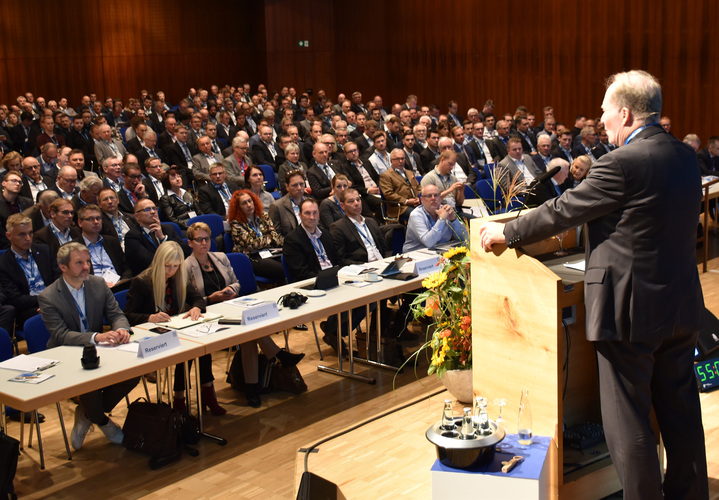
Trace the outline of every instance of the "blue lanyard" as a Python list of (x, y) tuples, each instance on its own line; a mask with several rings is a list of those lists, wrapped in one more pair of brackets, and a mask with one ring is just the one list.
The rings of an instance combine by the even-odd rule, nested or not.
[(155, 248), (157, 248), (157, 246), (150, 235), (143, 229), (141, 231)]
[(315, 238), (311, 237), (310, 236), (310, 241), (315, 251), (319, 258), (320, 262), (326, 261), (327, 259), (325, 251), (323, 246), (319, 238), (316, 238), (318, 244), (315, 244)]
[(112, 223), (116, 230), (118, 237), (121, 243), (123, 240), (122, 225), (122, 221), (120, 217), (118, 215), (117, 219), (117, 223), (114, 216), (112, 216), (111, 219)]
[(375, 154), (379, 157), (383, 164), (386, 168), (389, 168), (389, 166), (385, 160), (385, 157), (381, 156), (379, 152), (375, 151)]
[(253, 221), (249, 221), (248, 219), (248, 223), (249, 227), (253, 229), (258, 239), (262, 237), (262, 232), (260, 228), (259, 229), (259, 224), (255, 224), (255, 222)]
[(61, 245), (70, 241), (69, 232), (69, 228), (68, 231), (68, 235), (67, 237), (56, 229), (53, 223), (51, 223), (50, 226), (51, 230), (58, 240)]
[(72, 294), (71, 292), (71, 296), (76, 306), (78, 312), (85, 332), (89, 331), (88, 320), (85, 314), (81, 309), (79, 305)]
[(182, 198), (173, 191), (171, 191), (171, 195), (174, 195), (175, 197), (189, 208), (191, 207), (191, 203), (188, 203)]
[(345, 211), (342, 208), (340, 204), (340, 203), (335, 195), (333, 195), (333, 198), (336, 204), (340, 209), (342, 211), (343, 215), (345, 215)]
[(26, 261), (17, 255), (15, 255), (16, 260), (20, 266), (28, 281), (29, 289), (32, 291), (40, 292), (44, 287), (44, 282), (42, 285), (42, 289), (36, 290), (39, 284), (36, 279), (36, 270), (34, 260), (31, 253), (29, 251), (27, 261)]
[(413, 194), (414, 192), (414, 190), (412, 188), (412, 186), (406, 175), (401, 171), (397, 169), (394, 169), (403, 179), (410, 187), (410, 188)]
[[(101, 236), (97, 243), (88, 245), (89, 254), (90, 254), (92, 264), (95, 272), (103, 273), (105, 269), (109, 269), (111, 266), (111, 264), (105, 264), (104, 260), (105, 253), (103, 252), (104, 248), (102, 245), (102, 241)], [(96, 259), (98, 259), (96, 263)]]
[(626, 140), (625, 139), (624, 145), (626, 145), (639, 133), (646, 128), (647, 128), (648, 125), (645, 125), (633, 131)]
[[(372, 239), (370, 239), (371, 234), (370, 233), (368, 228), (365, 223), (358, 223), (354, 221), (353, 221), (360, 235), (365, 242), (371, 246), (374, 246), (374, 243)], [(365, 233), (365, 228), (367, 232), (367, 234), (365, 234)], [(363, 228), (364, 225), (364, 230)]]
[(218, 191), (221, 195), (226, 201), (229, 201), (230, 198), (225, 191), (226, 184), (219, 186), (213, 183), (213, 184)]
[(436, 223), (437, 222), (433, 220), (431, 216), (426, 210), (423, 206), (422, 209), (429, 223), (429, 227), (432, 228)]

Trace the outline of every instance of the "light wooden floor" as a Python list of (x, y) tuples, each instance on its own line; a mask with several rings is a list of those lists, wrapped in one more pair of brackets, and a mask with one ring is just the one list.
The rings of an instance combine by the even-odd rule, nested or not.
[[(315, 370), (319, 360), (312, 333), (292, 330), (290, 342), (293, 350), (306, 352), (307, 356), (299, 367), (310, 390), (299, 397), (281, 394), (264, 397), (262, 408), (248, 408), (243, 398), (224, 382), (226, 351), (214, 354), (214, 367), (218, 397), (229, 413), (222, 417), (207, 416), (207, 431), (226, 437), (229, 445), (222, 447), (204, 439), (198, 446), (200, 457), (185, 456), (178, 462), (156, 471), (148, 469), (147, 458), (108, 443), (98, 429), (89, 435), (82, 450), (75, 452), (71, 462), (67, 462), (56, 412), (52, 406), (40, 409), (48, 417), (42, 428), (45, 446), (46, 470), (40, 471), (37, 449), (27, 449), (21, 453), (15, 485), (19, 498), (90, 498), (203, 499), (207, 498), (294, 499), (303, 459), (298, 450), (334, 433), (409, 402), (432, 396), (386, 418), (376, 421), (324, 444), (309, 459), (309, 470), (338, 484), (347, 499), (371, 499), (391, 498), (430, 499), (430, 467), (435, 458), (433, 447), (425, 440), (424, 431), (439, 417), (445, 393), (436, 394), (443, 386), (433, 377), (425, 377), (426, 365), (419, 366), (417, 379), (411, 369), (398, 376), (393, 390), (394, 373), (357, 365), (357, 372), (367, 371), (377, 378), (376, 386), (341, 378)], [(702, 395), (712, 499), (719, 498), (719, 392)], [(701, 275), (707, 308), (719, 315), (719, 258), (713, 258), (709, 267), (718, 271)], [(75, 405), (71, 401), (63, 401), (62, 407), (69, 432)], [(120, 423), (124, 420), (126, 409), (120, 404), (112, 417)], [(712, 255), (719, 256), (718, 239), (711, 237)], [(19, 436), (19, 423), (10, 422), (8, 432)], [(323, 349), (326, 359), (331, 351), (326, 345)], [(142, 393), (137, 388), (131, 396), (137, 397)], [(282, 344), (281, 336), (275, 336), (276, 342)]]

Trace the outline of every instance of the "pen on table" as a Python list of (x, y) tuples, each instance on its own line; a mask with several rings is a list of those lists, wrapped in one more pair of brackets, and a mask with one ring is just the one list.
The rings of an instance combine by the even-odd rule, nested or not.
[(56, 361), (52, 361), (52, 362), (38, 368), (37, 369), (36, 371), (42, 371), (50, 368), (58, 364), (60, 362)]

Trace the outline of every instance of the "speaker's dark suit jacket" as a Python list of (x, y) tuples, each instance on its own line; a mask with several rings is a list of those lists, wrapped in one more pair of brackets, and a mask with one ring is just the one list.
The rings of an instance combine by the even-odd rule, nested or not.
[[(131, 256), (128, 263), (133, 275), (137, 275), (148, 267), (151, 263), (157, 248), (162, 242), (156, 242), (147, 237), (144, 230), (139, 224), (135, 224), (125, 236), (125, 254)], [(164, 223), (161, 225), (163, 234), (167, 236), (167, 241), (174, 241), (182, 247), (185, 257), (188, 257), (191, 253), (190, 249), (177, 233), (172, 225)]]
[[(315, 277), (321, 269), (320, 264), (312, 244), (303, 226), (297, 224), (297, 227), (285, 237), (283, 248), (283, 253), (290, 277), (290, 282), (293, 282)], [(339, 257), (334, 246), (333, 240), (330, 234), (329, 230), (323, 230), (320, 239), (328, 258), (333, 265), (338, 265), (339, 261)]]
[(696, 265), (696, 229), (702, 196), (700, 174), (695, 152), (655, 124), (639, 132), (630, 143), (600, 157), (580, 185), (506, 225), (504, 231), (508, 245), (514, 247), (534, 242), (587, 222), (586, 271), (584, 277), (587, 340), (594, 341), (598, 353), (603, 422), (609, 448), (617, 469), (625, 471), (624, 490), (637, 494), (636, 477), (649, 477), (660, 497), (661, 479), (649, 414), (653, 405), (668, 455), (669, 470), (665, 478), (664, 490), (694, 498), (707, 498), (705, 450), (700, 407), (693, 367), (693, 354), (703, 315), (703, 298)]
[[(7, 303), (15, 307), (18, 321), (22, 323), (28, 318), (37, 314), (38, 302), (37, 296), (31, 296), (27, 279), (12, 250), (8, 250), (0, 256), (0, 285), (7, 299)], [(46, 287), (53, 283), (60, 275), (56, 260), (51, 257), (49, 246), (42, 244), (33, 244), (30, 251)]]
[[(335, 222), (331, 227), (330, 231), (339, 260), (338, 264), (344, 266), (354, 264), (362, 264), (368, 262), (368, 254), (365, 244), (354, 223), (347, 217), (343, 217)], [(384, 257), (388, 251), (385, 245), (384, 239), (377, 221), (370, 217), (365, 217), (365, 223), (374, 241), (375, 245)]]

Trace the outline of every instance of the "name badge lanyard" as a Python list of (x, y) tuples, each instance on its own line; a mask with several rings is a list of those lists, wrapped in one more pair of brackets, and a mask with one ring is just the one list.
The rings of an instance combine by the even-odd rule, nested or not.
[(88, 321), (88, 320), (85, 314), (82, 310), (72, 294), (71, 295), (72, 299), (75, 304), (81, 320), (83, 328), (82, 332), (86, 332), (89, 330)]
[(319, 256), (320, 262), (324, 262), (328, 261), (324, 247), (318, 237), (317, 240), (317, 245), (315, 242), (315, 238), (310, 237), (310, 241), (317, 255)]
[(248, 220), (248, 224), (250, 228), (254, 231), (258, 239), (262, 237), (262, 232), (258, 224), (255, 223), (255, 220), (251, 221)]
[(16, 255), (16, 259), (24, 273), (28, 282), (30, 291), (34, 291), (37, 286), (37, 282), (35, 272), (35, 265), (34, 260), (31, 254), (29, 253), (27, 262), (21, 258)]
[(338, 207), (342, 212), (343, 215), (346, 215), (345, 212), (341, 206), (339, 201), (338, 201), (337, 197), (333, 195), (333, 198), (335, 202)]

